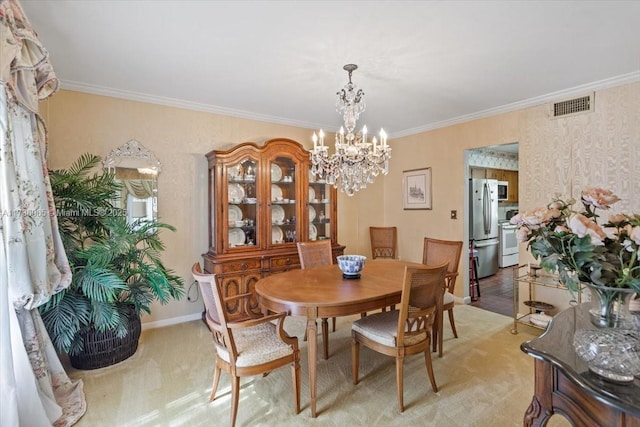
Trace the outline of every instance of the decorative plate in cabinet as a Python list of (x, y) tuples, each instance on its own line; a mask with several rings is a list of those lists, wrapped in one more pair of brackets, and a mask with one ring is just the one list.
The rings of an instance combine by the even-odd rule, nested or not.
[(285, 214), (284, 210), (281, 206), (277, 205), (272, 205), (272, 222), (275, 223), (282, 223), (285, 217)]
[(271, 181), (274, 182), (278, 182), (281, 180), (282, 176), (282, 170), (277, 164), (273, 163), (271, 165)]

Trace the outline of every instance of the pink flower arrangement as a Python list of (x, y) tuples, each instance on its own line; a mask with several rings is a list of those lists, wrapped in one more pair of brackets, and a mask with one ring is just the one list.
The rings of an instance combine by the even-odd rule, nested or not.
[(638, 249), (640, 245), (640, 215), (619, 213), (610, 215), (607, 223), (599, 224), (596, 209), (607, 210), (620, 199), (610, 191), (602, 188), (586, 188), (581, 195), (581, 201), (585, 209), (579, 212), (573, 208), (576, 202), (573, 198), (566, 201), (556, 198), (544, 208), (538, 208), (531, 211), (520, 213), (511, 219), (511, 223), (518, 225), (518, 241), (528, 243), (528, 248), (544, 269), (558, 274), (562, 282), (572, 291), (580, 290), (580, 283), (585, 282), (607, 287), (631, 288), (640, 294), (640, 264), (638, 260)]

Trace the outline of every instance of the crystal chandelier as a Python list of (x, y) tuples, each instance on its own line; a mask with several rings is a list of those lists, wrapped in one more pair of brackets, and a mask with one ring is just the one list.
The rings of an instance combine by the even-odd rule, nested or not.
[(356, 64), (347, 64), (342, 68), (348, 72), (349, 82), (337, 94), (336, 110), (343, 115), (344, 125), (335, 136), (335, 151), (333, 155), (328, 154), (328, 147), (324, 142), (324, 133), (321, 129), (318, 134), (314, 133), (312, 138), (314, 146), (310, 151), (312, 164), (311, 173), (333, 185), (350, 196), (357, 191), (366, 187), (380, 173), (387, 175), (391, 149), (387, 144), (387, 136), (384, 130), (380, 130), (380, 141), (375, 137), (369, 142), (367, 136), (367, 129), (365, 125), (358, 134), (353, 133), (355, 126), (360, 114), (365, 110), (364, 92), (351, 82), (352, 72), (358, 68)]

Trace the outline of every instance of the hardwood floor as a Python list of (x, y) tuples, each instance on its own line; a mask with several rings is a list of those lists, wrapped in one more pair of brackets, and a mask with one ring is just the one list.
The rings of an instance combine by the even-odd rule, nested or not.
[(511, 267), (499, 269), (495, 275), (486, 277), (479, 280), (480, 296), (476, 301), (471, 302), (471, 305), (480, 308), (493, 312), (502, 314), (508, 316), (513, 316), (513, 272)]

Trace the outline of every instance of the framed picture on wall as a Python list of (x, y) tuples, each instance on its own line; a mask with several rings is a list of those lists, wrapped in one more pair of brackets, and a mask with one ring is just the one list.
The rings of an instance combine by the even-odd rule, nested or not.
[(403, 171), (403, 206), (405, 210), (424, 209), (432, 209), (431, 182), (431, 168), (423, 168)]

